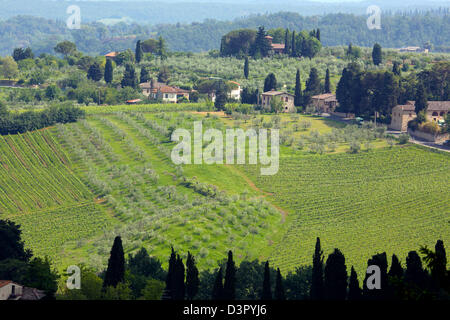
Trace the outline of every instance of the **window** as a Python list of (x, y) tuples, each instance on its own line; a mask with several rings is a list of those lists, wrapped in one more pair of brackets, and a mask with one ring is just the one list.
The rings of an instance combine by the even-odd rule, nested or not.
[(441, 112), (440, 115), (442, 118), (444, 116), (444, 112)]
[(433, 112), (432, 116), (434, 117), (439, 115), (438, 114), (437, 112)]

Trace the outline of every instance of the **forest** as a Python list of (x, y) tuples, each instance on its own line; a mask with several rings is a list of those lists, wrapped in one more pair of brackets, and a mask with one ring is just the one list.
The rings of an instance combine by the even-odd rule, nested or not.
[(221, 38), (230, 31), (238, 29), (247, 28), (256, 30), (259, 26), (263, 26), (267, 29), (282, 28), (287, 28), (292, 31), (310, 30), (319, 28), (322, 32), (321, 42), (325, 46), (333, 46), (351, 44), (368, 47), (377, 42), (384, 47), (391, 48), (398, 48), (406, 46), (422, 46), (430, 40), (434, 51), (449, 51), (450, 34), (441, 30), (450, 30), (450, 17), (447, 9), (425, 12), (394, 14), (383, 14), (382, 30), (368, 30), (366, 23), (367, 17), (363, 15), (341, 14), (329, 14), (322, 16), (302, 16), (297, 13), (285, 12), (257, 15), (236, 19), (232, 21), (221, 21), (210, 19), (203, 22), (195, 22), (188, 24), (159, 24), (153, 25), (121, 22), (113, 25), (107, 25), (100, 22), (91, 22), (83, 23), (81, 30), (69, 30), (63, 21), (27, 16), (16, 16), (0, 22), (0, 55), (10, 54), (15, 47), (31, 47), (36, 54), (45, 53), (51, 53), (53, 48), (59, 41), (66, 40), (73, 41), (82, 52), (92, 55), (103, 54), (112, 51), (120, 51), (134, 46), (138, 39), (157, 38), (161, 35), (166, 40), (169, 49), (175, 51), (202, 52), (220, 48)]

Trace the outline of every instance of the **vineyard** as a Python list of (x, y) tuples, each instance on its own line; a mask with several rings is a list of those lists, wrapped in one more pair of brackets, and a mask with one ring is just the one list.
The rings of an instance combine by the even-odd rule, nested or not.
[(37, 255), (48, 255), (53, 257), (59, 252), (62, 243), (82, 239), (94, 234), (110, 223), (102, 209), (93, 202), (94, 196), (70, 169), (71, 164), (69, 158), (48, 130), (41, 130), (37, 132), (0, 137), (0, 218), (8, 218), (22, 225), (26, 243)]
[[(161, 112), (162, 105), (144, 106), (87, 107), (87, 118), (77, 122), (21, 135), (0, 137), (0, 217), (10, 218), (23, 226), (25, 243), (38, 255), (49, 255), (59, 264), (85, 263), (101, 270), (106, 262), (114, 236), (121, 235), (127, 253), (143, 247), (166, 264), (171, 245), (185, 257), (188, 250), (196, 256), (200, 269), (214, 267), (228, 249), (234, 250), (237, 259), (269, 259), (286, 273), (301, 264), (310, 264), (316, 237), (321, 238), (326, 256), (337, 246), (346, 256), (348, 266), (353, 265), (362, 274), (367, 258), (378, 252), (396, 253), (401, 258), (422, 245), (433, 245), (438, 238), (449, 242), (449, 155), (406, 145), (392, 145), (383, 128), (347, 126), (318, 117), (293, 115), (269, 116), (207, 113), (208, 108), (199, 106), (171, 106), (170, 112)], [(169, 141), (173, 128), (192, 129), (194, 121), (203, 120), (203, 129), (214, 128), (224, 131), (229, 128), (279, 128), (282, 141), (279, 172), (273, 176), (261, 176), (258, 165), (174, 165), (170, 158), (174, 142)], [(356, 143), (364, 147), (353, 152), (351, 145)]]
[(435, 153), (412, 146), (378, 150), (356, 155), (345, 153), (329, 155), (304, 155), (300, 157), (285, 157), (280, 160), (280, 169), (277, 175), (270, 177), (259, 177), (257, 168), (247, 167), (243, 168), (262, 190), (272, 194), (273, 202), (289, 211), (286, 233), (279, 239), (270, 257), (274, 264), (285, 270), (292, 270), (297, 264), (310, 264), (316, 238), (320, 236), (326, 257), (335, 247), (340, 248), (345, 255), (348, 265), (354, 265), (358, 272), (363, 272), (366, 261), (375, 253), (386, 251), (391, 255), (395, 253), (404, 259), (408, 251), (414, 250), (423, 245), (431, 246), (439, 238), (448, 244), (450, 231), (450, 214), (448, 205), (450, 190), (448, 182), (450, 178), (448, 154)]

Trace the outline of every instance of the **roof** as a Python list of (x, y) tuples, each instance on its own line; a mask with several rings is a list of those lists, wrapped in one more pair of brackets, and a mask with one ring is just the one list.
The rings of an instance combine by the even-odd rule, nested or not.
[(189, 91), (180, 88), (168, 86), (167, 85), (159, 88), (159, 91), (163, 93), (189, 93)]
[(311, 97), (312, 99), (316, 99), (330, 101), (335, 101), (336, 99), (336, 95), (331, 93), (327, 93), (323, 94), (317, 95)]
[(118, 54), (118, 52), (112, 52), (105, 54), (105, 57), (116, 57)]
[(277, 91), (273, 90), (266, 92), (261, 95), (268, 96), (272, 96), (285, 95), (294, 96), (294, 95), (284, 92)]
[(239, 86), (241, 85), (237, 82), (233, 81), (229, 81), (229, 83), (232, 83), (237, 85)]
[(5, 286), (13, 282), (10, 280), (0, 280), (0, 288)]
[(125, 102), (129, 103), (133, 103), (140, 102), (143, 100), (139, 99), (136, 99), (132, 100), (128, 100)]
[(406, 105), (398, 105), (395, 107), (393, 108), (397, 108), (403, 111), (415, 111), (415, 109), (414, 105), (408, 104)]
[(268, 35), (264, 37), (267, 39), (272, 39), (274, 38), (269, 35)]
[[(427, 111), (450, 111), (450, 101), (428, 101), (428, 106)], [(401, 105), (399, 106), (403, 108), (401, 109), (407, 111), (411, 111), (415, 110), (415, 101), (407, 101), (407, 104), (402, 106)]]

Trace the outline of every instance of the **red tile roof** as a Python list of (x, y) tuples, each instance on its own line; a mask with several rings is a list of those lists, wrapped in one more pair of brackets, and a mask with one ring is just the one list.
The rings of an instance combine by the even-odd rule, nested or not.
[(116, 57), (118, 54), (118, 52), (111, 52), (107, 54), (105, 54), (105, 57)]
[(10, 280), (0, 280), (0, 288), (5, 286), (13, 282)]

